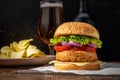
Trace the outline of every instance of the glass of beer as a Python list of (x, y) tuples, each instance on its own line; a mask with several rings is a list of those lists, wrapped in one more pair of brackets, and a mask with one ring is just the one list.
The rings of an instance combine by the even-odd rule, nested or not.
[(47, 44), (49, 48), (49, 52), (50, 54), (54, 54), (54, 50), (52, 46), (53, 45), (49, 43), (49, 39), (53, 37), (54, 35), (54, 33), (57, 27), (62, 23), (63, 23), (63, 5), (61, 0), (43, 0), (45, 1), (41, 1), (40, 4), (40, 16), (38, 22), (38, 27), (37, 25), (38, 29), (38, 33), (41, 41), (42, 41), (46, 44)]

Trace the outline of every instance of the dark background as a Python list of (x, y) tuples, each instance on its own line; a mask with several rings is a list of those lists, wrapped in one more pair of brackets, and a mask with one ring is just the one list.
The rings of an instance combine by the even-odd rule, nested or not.
[[(39, 17), (40, 13), (40, 7), (39, 9), (40, 4), (40, 0), (0, 0), (0, 47), (5, 46), (3, 45), (8, 45), (12, 42), (15, 41), (19, 41), (19, 40), (32, 38), (35, 40), (31, 43), (37, 46), (39, 48), (47, 53), (48, 53), (48, 50), (47, 45), (43, 44), (39, 39), (39, 37), (37, 33), (37, 21)], [(103, 47), (99, 50), (98, 51), (98, 58), (104, 61), (120, 61), (120, 49), (119, 44), (120, 46), (120, 40), (119, 36), (120, 32), (119, 28), (120, 20), (120, 4), (119, 0), (88, 0), (88, 11), (89, 13), (96, 23), (96, 26), (100, 33), (101, 39), (103, 42)], [(79, 8), (79, 0), (63, 0), (64, 12), (64, 17), (65, 21), (73, 21), (73, 19), (77, 16)]]

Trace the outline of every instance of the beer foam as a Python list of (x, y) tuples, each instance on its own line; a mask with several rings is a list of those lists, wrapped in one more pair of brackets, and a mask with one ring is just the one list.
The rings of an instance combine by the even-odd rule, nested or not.
[(41, 7), (63, 7), (62, 3), (44, 3), (39, 6)]

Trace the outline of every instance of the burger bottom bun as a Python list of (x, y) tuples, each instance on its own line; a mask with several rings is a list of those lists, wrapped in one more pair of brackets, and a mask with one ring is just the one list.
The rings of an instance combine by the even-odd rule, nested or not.
[(93, 63), (88, 63), (84, 65), (79, 66), (79, 65), (72, 64), (68, 62), (69, 63), (65, 62), (66, 63), (62, 62), (55, 62), (54, 65), (57, 70), (96, 70), (100, 69), (100, 63), (96, 63), (92, 62)]
[(97, 61), (98, 59), (96, 52), (92, 52), (82, 51), (78, 50), (80, 51), (72, 50), (65, 50), (67, 51), (56, 52), (56, 60), (66, 62), (88, 62)]

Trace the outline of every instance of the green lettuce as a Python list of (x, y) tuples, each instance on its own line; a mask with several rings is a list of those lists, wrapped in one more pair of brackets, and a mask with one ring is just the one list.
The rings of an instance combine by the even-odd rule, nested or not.
[(90, 42), (97, 45), (98, 48), (101, 48), (102, 46), (102, 41), (98, 39), (93, 38), (85, 36), (80, 36), (72, 35), (70, 36), (61, 36), (57, 38), (52, 38), (50, 39), (50, 43), (55, 44), (63, 42), (67, 42), (72, 41), (80, 43), (82, 45), (86, 45)]

